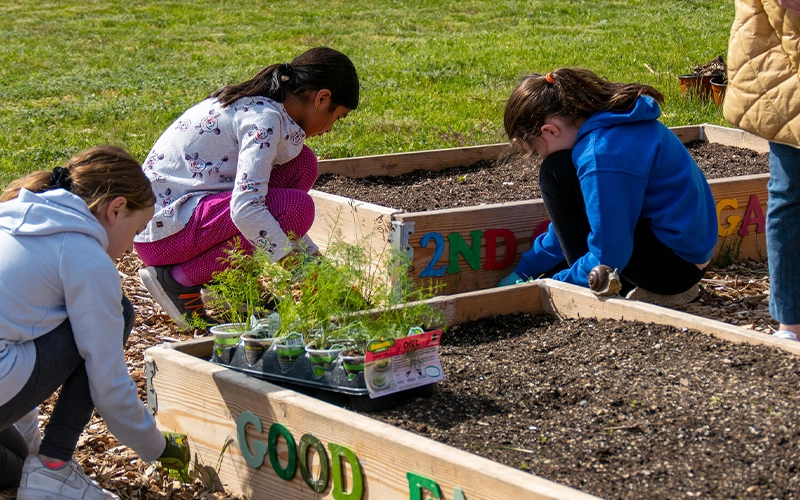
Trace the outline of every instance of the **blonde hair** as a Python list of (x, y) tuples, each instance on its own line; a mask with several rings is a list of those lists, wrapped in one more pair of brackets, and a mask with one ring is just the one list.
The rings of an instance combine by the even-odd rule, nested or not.
[[(84, 200), (92, 213), (96, 213), (97, 209), (106, 201), (122, 196), (127, 200), (126, 207), (131, 210), (139, 210), (153, 206), (156, 200), (149, 180), (145, 175), (139, 162), (123, 149), (115, 146), (98, 146), (83, 151), (73, 156), (64, 167), (57, 167), (53, 171), (47, 170), (37, 171), (11, 182), (0, 195), (0, 203), (16, 198), (22, 188), (37, 193), (59, 188), (66, 188), (72, 193)], [(69, 180), (53, 185), (52, 180), (56, 171)]]

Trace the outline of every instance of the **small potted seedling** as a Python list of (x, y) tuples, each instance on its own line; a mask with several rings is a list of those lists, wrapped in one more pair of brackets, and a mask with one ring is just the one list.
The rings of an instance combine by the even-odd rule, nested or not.
[[(298, 333), (301, 337), (315, 377), (321, 377), (333, 364), (348, 342), (347, 336), (350, 329), (350, 317), (354, 312), (368, 308), (369, 304), (361, 293), (359, 287), (363, 281), (363, 269), (368, 263), (357, 254), (351, 246), (339, 243), (331, 243), (325, 256), (309, 256), (300, 251), (289, 256), (283, 262), (266, 265), (264, 283), (275, 302), (275, 310), (281, 317), (281, 334)], [(288, 364), (297, 352), (296, 338), (276, 343), (276, 354)]]
[(707, 63), (700, 65), (695, 65), (690, 74), (679, 75), (678, 78), (682, 94), (687, 98), (696, 97), (703, 99), (707, 99), (712, 95), (713, 87), (711, 81), (716, 77), (720, 77), (726, 74), (727, 68), (722, 56), (718, 56)]
[(358, 312), (369, 308), (370, 304), (364, 297), (360, 288), (364, 283), (364, 271), (368, 266), (365, 252), (358, 247), (337, 242), (330, 245), (325, 258), (307, 260), (302, 272), (307, 278), (302, 281), (303, 285), (302, 295), (299, 301), (305, 310), (305, 314), (315, 318), (315, 325), (311, 335), (307, 336), (306, 350), (315, 376), (320, 377), (331, 367), (345, 347), (352, 342), (353, 318)]
[(214, 274), (212, 280), (206, 287), (206, 305), (223, 323), (211, 326), (210, 331), (214, 338), (214, 352), (218, 359), (224, 359), (228, 354), (229, 348), (235, 347), (241, 340), (245, 345), (245, 352), (248, 363), (255, 364), (271, 343), (270, 332), (260, 327), (255, 320), (255, 315), (263, 306), (265, 293), (260, 280), (267, 258), (265, 251), (257, 249), (252, 253), (246, 253), (241, 247), (240, 240), (234, 240), (234, 245), (227, 252), (225, 269)]
[[(408, 272), (410, 261), (407, 256), (393, 249), (386, 258), (386, 268), (393, 280), (373, 282), (371, 288), (370, 299), (375, 305), (371, 310), (359, 314), (357, 326), (352, 329), (356, 333), (357, 337), (354, 347), (345, 350), (341, 355), (345, 370), (350, 376), (364, 370), (366, 347), (371, 341), (402, 338), (413, 331), (418, 332), (423, 330), (418, 327), (441, 325), (444, 321), (444, 314), (424, 300), (434, 297), (442, 285), (435, 285), (431, 283), (416, 288)], [(390, 359), (376, 361), (376, 370), (381, 371), (389, 370)]]

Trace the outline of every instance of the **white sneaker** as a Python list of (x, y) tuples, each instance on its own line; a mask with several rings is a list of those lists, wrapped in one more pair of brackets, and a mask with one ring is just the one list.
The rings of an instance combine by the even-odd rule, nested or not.
[(102, 500), (115, 499), (119, 500), (118, 496), (103, 489), (93, 481), (86, 477), (82, 467), (72, 459), (59, 469), (51, 469), (47, 467), (35, 456), (28, 456), (24, 463), (20, 484), (17, 493), (17, 500)]
[(780, 330), (773, 333), (773, 336), (777, 338), (798, 341), (798, 339), (795, 333), (790, 331), (782, 330)]

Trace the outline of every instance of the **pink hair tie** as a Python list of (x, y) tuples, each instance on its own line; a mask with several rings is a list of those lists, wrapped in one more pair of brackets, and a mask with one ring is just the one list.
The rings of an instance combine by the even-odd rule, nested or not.
[(545, 76), (546, 81), (551, 84), (555, 83), (554, 82), (554, 79), (551, 72), (548, 72)]

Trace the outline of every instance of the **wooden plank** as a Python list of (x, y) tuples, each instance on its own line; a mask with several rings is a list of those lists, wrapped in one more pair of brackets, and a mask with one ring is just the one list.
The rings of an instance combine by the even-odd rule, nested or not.
[[(470, 499), (502, 500), (511, 498), (542, 499), (592, 499), (596, 497), (448, 446), (418, 435), (228, 369), (222, 368), (167, 347), (159, 346), (146, 351), (156, 365), (152, 383), (158, 399), (157, 419), (161, 428), (188, 434), (192, 452), (197, 454), (202, 464), (215, 466), (225, 441), (234, 440), (222, 456), (220, 477), (227, 490), (241, 494), (252, 500), (274, 498), (277, 491), (284, 500), (316, 498), (325, 499), (334, 498), (332, 480), (324, 491), (316, 494), (304, 483), (298, 471), (289, 482), (279, 478), (271, 467), (269, 457), (257, 468), (247, 465), (237, 440), (237, 419), (246, 411), (257, 416), (263, 427), (261, 433), (248, 424), (246, 434), (249, 453), (255, 453), (255, 441), (266, 443), (271, 424), (279, 423), (289, 431), (297, 443), (304, 434), (311, 434), (326, 446), (331, 443), (342, 445), (355, 454), (364, 476), (364, 500), (374, 499), (387, 500), (412, 498), (406, 473), (411, 472), (434, 480), (440, 487), (444, 498), (451, 498), (457, 487)], [(289, 454), (285, 441), (279, 438), (276, 450), (282, 467), (286, 467)], [(352, 485), (352, 477), (347, 477), (345, 483)]]
[[(767, 185), (769, 174), (752, 175), (710, 180), (709, 184), (717, 205), (717, 211), (719, 220), (718, 241), (715, 247), (715, 256), (719, 256), (721, 252), (730, 252), (734, 260), (741, 258), (751, 258), (763, 262), (766, 258), (766, 247), (765, 218), (760, 218), (766, 214), (768, 196)], [(751, 199), (760, 209), (761, 213), (757, 215), (755, 205), (748, 211)], [(749, 221), (745, 230), (741, 228), (743, 221)]]
[[(354, 178), (361, 178), (371, 176), (396, 176), (419, 170), (437, 171), (456, 166), (468, 166), (482, 160), (494, 160), (500, 158), (509, 153), (510, 149), (508, 142), (457, 148), (440, 149), (347, 158), (319, 160), (319, 174), (334, 174)], [(704, 128), (710, 125), (691, 125), (671, 128), (684, 143), (704, 138)]]
[(707, 142), (717, 143), (727, 145), (750, 149), (760, 152), (769, 152), (769, 144), (767, 140), (755, 135), (736, 128), (724, 127), (707, 124), (703, 124), (703, 131)]
[(337, 239), (348, 243), (369, 245), (376, 253), (387, 247), (392, 227), (393, 216), (398, 210), (323, 192), (311, 189), (310, 194), (315, 204), (315, 220), (308, 234), (323, 252), (331, 241)]
[(518, 313), (537, 314), (545, 310), (542, 302), (541, 281), (534, 281), (512, 287), (490, 288), (459, 294), (435, 297), (426, 301), (444, 313), (446, 327), (491, 316)]
[(213, 339), (211, 336), (207, 336), (176, 343), (166, 343), (162, 346), (165, 348), (172, 348), (186, 354), (197, 358), (208, 359), (212, 356), (213, 343)]
[[(406, 223), (413, 222), (413, 233), (409, 238), (409, 245), (413, 250), (411, 275), (418, 284), (426, 279), (419, 276), (425, 270), (439, 269), (443, 266), (448, 266), (445, 275), (434, 278), (445, 285), (442, 293), (458, 293), (495, 286), (500, 279), (509, 273), (518, 262), (524, 252), (530, 249), (534, 232), (540, 223), (549, 219), (542, 199), (522, 201), (424, 212), (398, 213), (395, 218)], [(483, 236), (480, 242), (480, 263), (478, 269), (473, 269), (462, 255), (451, 263), (450, 252), (454, 248), (450, 242), (457, 232), (468, 247), (472, 245), (471, 231), (480, 230), (482, 234), (491, 229), (509, 229), (516, 237), (516, 254), (511, 266), (498, 270), (485, 270), (486, 263), (487, 241)], [(506, 254), (507, 242), (503, 237), (494, 240), (496, 247), (496, 261), (502, 261)], [(433, 233), (439, 234), (447, 249), (437, 248), (436, 239), (429, 236)], [(437, 252), (442, 252), (440, 259), (435, 259)]]
[(670, 130), (680, 139), (682, 143), (686, 144), (693, 141), (704, 139), (703, 130), (703, 125), (691, 125), (689, 126), (671, 127)]
[(361, 178), (369, 176), (395, 176), (411, 172), (415, 170), (424, 170), (437, 171), (456, 166), (468, 166), (485, 159), (496, 159), (502, 156), (508, 149), (508, 143), (494, 144), (455, 148), (389, 154), (361, 157), (324, 160), (319, 161), (319, 174), (335, 174), (353, 178)]
[[(446, 266), (446, 274), (433, 278), (444, 285), (443, 294), (461, 293), (467, 291), (492, 287), (518, 263), (521, 255), (531, 247), (533, 234), (540, 223), (549, 219), (541, 199), (425, 212), (397, 213), (393, 218), (407, 224), (413, 224), (413, 231), (407, 243), (413, 250), (411, 274), (416, 284), (423, 284), (427, 278), (419, 277), (421, 273)], [(763, 215), (766, 211), (768, 173), (708, 181), (717, 204), (720, 220), (715, 256), (727, 251), (735, 258), (752, 258), (762, 262), (766, 257), (766, 242), (765, 229), (752, 210), (747, 211), (751, 197), (755, 197)], [(499, 228), (509, 229), (516, 238), (516, 256), (511, 266), (498, 270), (485, 270), (486, 262), (487, 242), (484, 237), (481, 241), (479, 268), (474, 270), (463, 256), (459, 256), (457, 264), (451, 264), (451, 240), (457, 232), (469, 247), (473, 244), (469, 232), (477, 229), (483, 232)], [(507, 247), (505, 239), (496, 239), (496, 259), (501, 260), (506, 254)], [(746, 220), (750, 221), (745, 235), (741, 236), (741, 223)], [(437, 249), (437, 241), (445, 242), (445, 249)], [(441, 235), (439, 241), (430, 235), (435, 234)]]
[[(620, 298), (599, 299), (587, 288), (548, 279), (541, 279), (518, 285), (474, 291), (450, 296), (435, 297), (426, 301), (445, 312), (446, 327), (491, 316), (517, 313), (536, 314), (540, 312), (547, 312), (560, 318), (592, 317), (603, 319), (633, 320), (693, 329), (733, 342), (755, 344), (780, 348), (800, 356), (800, 343), (776, 338), (770, 335), (730, 324), (642, 302)], [(536, 294), (542, 295), (537, 299)]]
[(783, 339), (737, 326), (642, 302), (620, 298), (598, 299), (589, 289), (552, 280), (542, 280), (543, 305), (546, 311), (562, 318), (591, 317), (601, 319), (608, 318), (620, 320), (632, 320), (673, 326), (677, 328), (688, 328), (732, 342), (762, 345), (779, 348), (796, 355), (800, 356), (800, 343)]
[[(471, 165), (479, 161), (498, 159), (510, 151), (508, 143), (498, 143), (485, 145), (410, 152), (337, 159), (319, 160), (319, 174), (335, 174), (353, 178), (361, 178), (369, 176), (397, 176), (417, 170), (437, 171), (456, 166)], [(762, 152), (769, 150), (767, 141), (759, 137), (737, 129), (708, 124), (674, 127), (669, 128), (685, 143), (701, 140), (752, 149)]]

